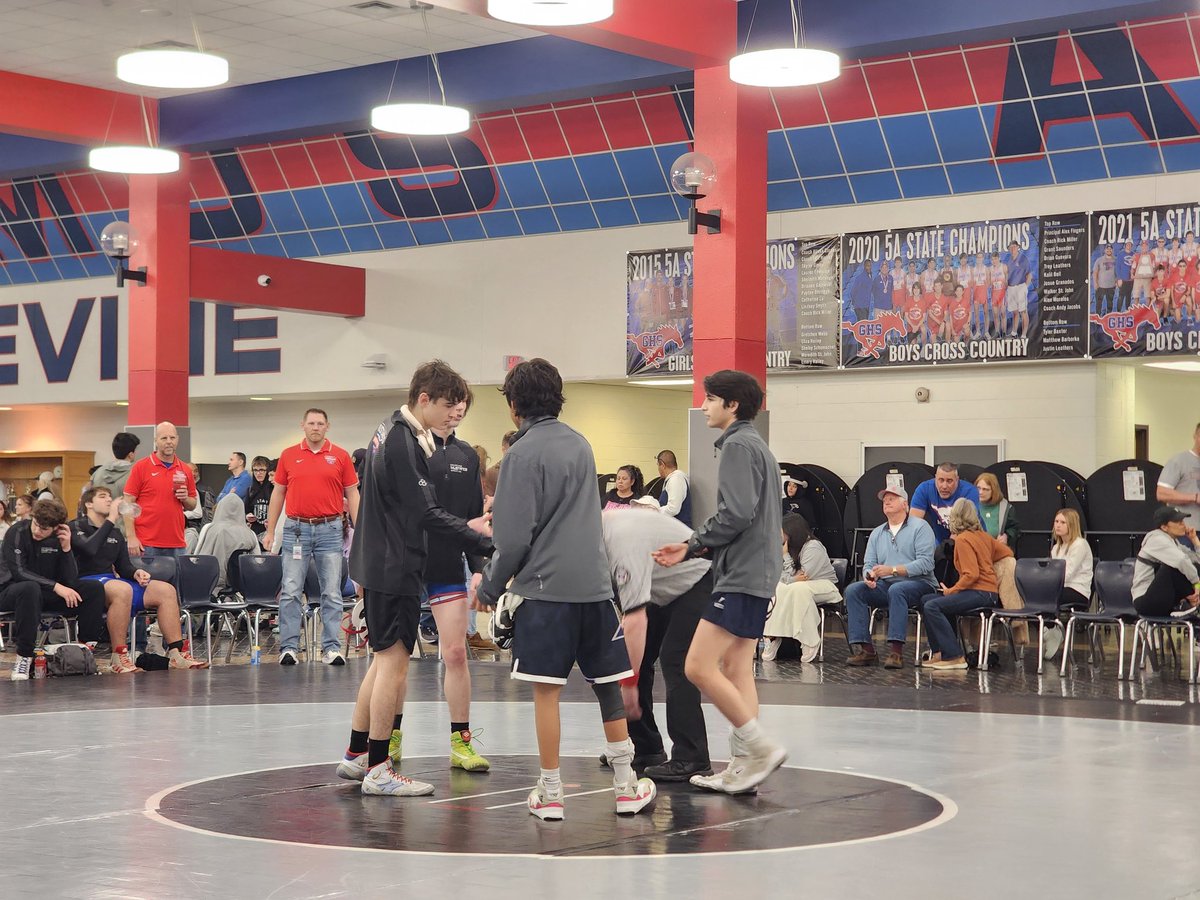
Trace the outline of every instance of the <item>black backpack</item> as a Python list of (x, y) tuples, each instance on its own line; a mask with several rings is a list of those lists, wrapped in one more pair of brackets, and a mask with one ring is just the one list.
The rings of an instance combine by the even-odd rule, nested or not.
[(55, 652), (47, 654), (47, 675), (56, 677), (80, 675), (96, 675), (98, 671), (93, 652), (87, 646), (80, 644), (63, 644), (56, 648)]

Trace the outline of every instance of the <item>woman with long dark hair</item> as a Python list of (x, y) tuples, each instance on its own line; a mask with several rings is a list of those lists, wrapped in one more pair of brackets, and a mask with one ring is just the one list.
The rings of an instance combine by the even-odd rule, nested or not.
[(762, 655), (764, 662), (775, 659), (784, 638), (793, 638), (802, 645), (801, 661), (811, 662), (820, 650), (820, 620), (817, 604), (837, 603), (842, 599), (837, 587), (837, 577), (825, 547), (813, 534), (808, 523), (802, 516), (786, 515), (782, 521), (783, 564), (781, 578), (775, 594), (774, 603), (764, 629), (764, 637), (769, 639)]
[(645, 491), (644, 477), (640, 469), (633, 465), (624, 465), (617, 470), (616, 477), (616, 487), (605, 495), (604, 509), (625, 508), (634, 500), (644, 495)]

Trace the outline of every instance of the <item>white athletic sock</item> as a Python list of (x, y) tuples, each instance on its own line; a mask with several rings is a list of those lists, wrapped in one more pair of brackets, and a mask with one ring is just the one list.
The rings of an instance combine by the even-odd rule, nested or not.
[(620, 742), (607, 742), (606, 747), (606, 755), (614, 773), (614, 785), (621, 786), (629, 785), (635, 781), (632, 765), (634, 754), (634, 745), (628, 738)]
[(736, 742), (742, 746), (749, 747), (758, 741), (762, 737), (757, 718), (756, 717), (747, 721), (743, 726), (733, 729), (732, 732)]
[(545, 789), (548, 796), (556, 797), (560, 797), (562, 793), (562, 788), (561, 777), (559, 768), (549, 769), (540, 769), (542, 785)]

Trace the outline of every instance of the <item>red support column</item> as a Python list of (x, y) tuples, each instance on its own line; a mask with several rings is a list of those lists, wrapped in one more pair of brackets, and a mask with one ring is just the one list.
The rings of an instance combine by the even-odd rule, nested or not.
[(170, 175), (130, 176), (130, 224), (142, 244), (127, 264), (132, 268), (147, 266), (147, 285), (129, 284), (128, 384), (129, 398), (128, 421), (131, 426), (145, 426), (168, 420), (181, 427), (188, 424), (190, 237), (189, 201), (191, 197), (186, 154), (181, 154), (181, 169)]
[(695, 149), (714, 159), (717, 177), (712, 194), (698, 203), (700, 210), (721, 209), (721, 234), (709, 235), (702, 226), (694, 241), (694, 406), (704, 401), (702, 377), (721, 369), (737, 369), (753, 374), (766, 389), (766, 237), (767, 135), (770, 98), (766, 89), (741, 86), (730, 80), (727, 65), (695, 71)]

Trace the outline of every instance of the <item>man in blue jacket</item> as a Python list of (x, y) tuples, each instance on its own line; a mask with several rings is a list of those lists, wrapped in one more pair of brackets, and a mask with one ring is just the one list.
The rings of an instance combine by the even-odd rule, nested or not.
[(788, 758), (786, 750), (760, 730), (753, 667), (754, 653), (766, 621), (769, 605), (780, 576), (781, 507), (779, 465), (753, 423), (765, 397), (756, 379), (744, 372), (724, 369), (704, 378), (705, 400), (701, 406), (709, 426), (723, 432), (714, 444), (720, 455), (716, 512), (684, 543), (666, 544), (653, 555), (664, 566), (674, 566), (689, 558), (711, 556), (714, 587), (713, 600), (697, 627), (685, 661), (685, 676), (712, 701), (733, 726), (729, 767), (717, 774), (692, 776), (689, 782), (701, 788), (733, 794), (751, 792)]
[(869, 608), (887, 609), (889, 651), (884, 660), (884, 668), (898, 669), (903, 667), (902, 655), (907, 633), (909, 608), (918, 606), (922, 596), (937, 591), (938, 585), (933, 575), (935, 542), (934, 534), (927, 521), (910, 514), (907, 493), (902, 487), (888, 487), (878, 493), (887, 520), (871, 532), (865, 552), (862, 581), (850, 585), (845, 593), (848, 621), (849, 640), (854, 651), (847, 661), (849, 666), (872, 666), (878, 659), (869, 631)]

